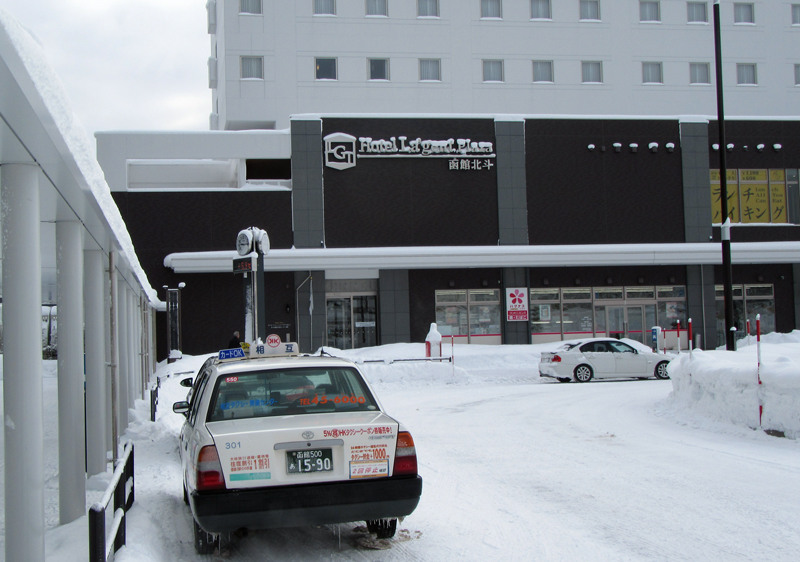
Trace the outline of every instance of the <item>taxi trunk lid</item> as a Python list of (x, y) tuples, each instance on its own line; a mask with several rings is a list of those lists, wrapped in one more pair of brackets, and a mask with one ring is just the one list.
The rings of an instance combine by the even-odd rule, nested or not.
[(399, 426), (398, 422), (381, 412), (325, 413), (227, 420), (207, 423), (206, 427), (215, 441), (227, 489), (237, 489), (350, 480), (391, 476), (392, 472)]

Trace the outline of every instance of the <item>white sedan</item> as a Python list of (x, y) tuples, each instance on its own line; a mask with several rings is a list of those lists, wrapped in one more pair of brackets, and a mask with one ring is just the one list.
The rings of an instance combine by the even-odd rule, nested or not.
[(635, 348), (619, 340), (607, 338), (594, 338), (575, 342), (569, 342), (554, 352), (543, 352), (539, 366), (539, 376), (553, 378), (563, 382), (574, 380), (578, 382), (587, 382), (593, 379), (616, 378), (645, 378), (653, 376), (658, 379), (668, 379), (667, 367), (670, 359), (663, 355)]
[(341, 359), (315, 356), (243, 357), (243, 350), (228, 350), (204, 364), (194, 382), (189, 400), (173, 404), (173, 411), (187, 416), (179, 438), (185, 500), (190, 506), (194, 522), (194, 542), (197, 553), (208, 554), (219, 548), (219, 537), (238, 530), (323, 525), (365, 520), (369, 530), (382, 539), (394, 536), (398, 519), (413, 513), (420, 499), (422, 489), (413, 437), (399, 422), (387, 415), (355, 364)]

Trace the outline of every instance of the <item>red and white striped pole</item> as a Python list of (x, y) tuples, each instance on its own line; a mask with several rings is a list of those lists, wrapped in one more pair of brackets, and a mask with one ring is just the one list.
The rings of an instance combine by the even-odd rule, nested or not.
[(690, 353), (690, 355), (693, 349), (693, 339), (692, 320), (690, 317), (688, 320), (688, 346)]
[(759, 388), (758, 398), (759, 404), (759, 428), (762, 424), (763, 406), (761, 399), (760, 391), (760, 387), (762, 383), (760, 376), (761, 356), (761, 337), (760, 314), (758, 314), (756, 318), (756, 326), (757, 348), (757, 377)]
[(681, 329), (680, 324), (680, 320), (677, 320), (677, 350), (680, 355), (681, 349), (681, 342), (680, 335)]

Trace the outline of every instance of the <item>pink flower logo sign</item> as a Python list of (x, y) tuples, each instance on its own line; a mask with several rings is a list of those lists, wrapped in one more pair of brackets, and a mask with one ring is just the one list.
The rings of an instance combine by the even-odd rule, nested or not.
[(506, 288), (507, 317), (507, 321), (528, 321), (529, 318), (527, 293), (527, 288)]

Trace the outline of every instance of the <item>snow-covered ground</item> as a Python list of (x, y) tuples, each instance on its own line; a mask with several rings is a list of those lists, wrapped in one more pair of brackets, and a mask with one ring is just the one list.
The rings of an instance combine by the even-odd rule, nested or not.
[[(197, 370), (206, 357), (189, 357), (158, 369), (163, 381), (157, 423), (149, 422), (149, 402), (138, 401), (127, 436), (136, 442), (136, 502), (128, 517), (128, 545), (117, 554), (118, 562), (154, 562), (219, 559), (252, 560), (492, 560), (501, 558), (515, 560), (795, 560), (800, 549), (797, 507), (800, 503), (800, 441), (776, 438), (707, 414), (672, 396), (672, 381), (606, 381), (572, 385), (539, 380), (536, 370), (541, 350), (551, 346), (455, 346), (456, 364), (362, 363), (362, 367), (388, 411), (406, 424), (415, 436), (424, 488), (419, 509), (402, 523), (397, 537), (385, 544), (367, 541), (357, 524), (312, 528), (259, 531), (234, 539), (228, 551), (209, 557), (196, 556), (193, 549), (190, 511), (182, 502), (177, 436), (183, 418), (171, 413), (171, 403), (186, 396), (177, 373)], [(47, 445), (47, 561), (83, 561), (88, 557), (86, 519), (57, 528), (57, 442), (53, 367), (46, 367), (45, 394)], [(764, 349), (764, 364), (778, 363), (786, 376), (800, 378), (800, 338), (789, 338), (788, 343), (772, 343)], [(421, 357), (422, 344), (400, 344), (347, 352), (325, 349), (360, 361)], [(743, 347), (734, 358), (742, 364), (754, 362), (755, 350)], [(704, 352), (704, 361), (727, 352)], [(386, 546), (387, 550), (370, 550), (363, 545)]]

